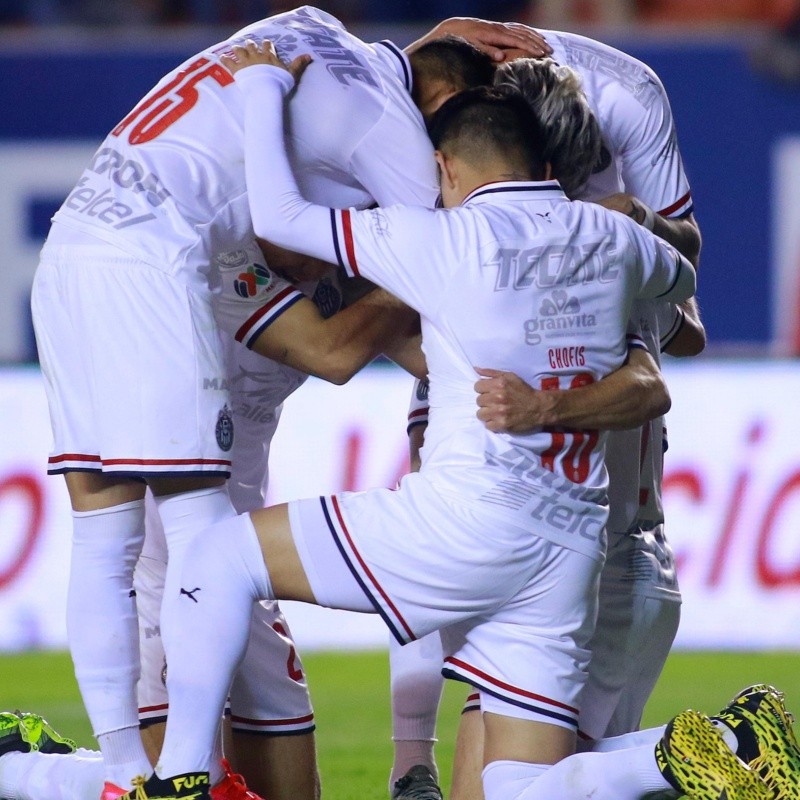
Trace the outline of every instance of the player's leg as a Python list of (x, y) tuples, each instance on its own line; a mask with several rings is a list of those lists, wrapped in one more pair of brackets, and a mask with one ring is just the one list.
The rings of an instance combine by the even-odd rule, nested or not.
[[(131, 577), (144, 534), (143, 479), (155, 473), (164, 480), (173, 475), (196, 482), (187, 489), (221, 480), (229, 467), (224, 448), (226, 430), (215, 438), (215, 428), (221, 425), (226, 395), (203, 390), (201, 379), (221, 373), (215, 363), (215, 327), (197, 324), (204, 313), (196, 298), (173, 278), (103, 246), (73, 247), (41, 269), (33, 303), (49, 396), (56, 444), (49, 471), (71, 471), (68, 484), (76, 514), (68, 616), (77, 674), (86, 706), (108, 767), (107, 779), (127, 788), (135, 775), (148, 772), (148, 762), (139, 734), (134, 687), (139, 673), (138, 635)], [(96, 307), (98, 293), (104, 297), (103, 308)], [(63, 305), (61, 318), (52, 311)]]
[(437, 632), (402, 646), (391, 638), (389, 650), (394, 759), (389, 783), (390, 793), (397, 800), (413, 797), (417, 800), (435, 800), (442, 797), (438, 784), (438, 771), (434, 754), (436, 722), (443, 685), (441, 670), (443, 656), (439, 634)]
[(75, 748), (74, 742), (62, 736), (38, 715), (25, 712), (0, 713), (0, 797), (10, 800), (83, 800), (99, 798), (103, 787), (104, 766), (102, 756), (99, 752)]
[(484, 732), (480, 704), (479, 692), (471, 692), (462, 710), (456, 739), (450, 796), (451, 800), (483, 800), (483, 790), (481, 774), (483, 765)]
[(229, 757), (235, 770), (244, 776), (250, 789), (258, 794), (271, 800), (318, 800), (320, 788), (316, 761), (315, 724), (304, 669), (296, 650), (288, 624), (276, 601), (254, 604), (246, 654), (234, 679), (230, 692), (232, 747)]
[(160, 625), (160, 616), (167, 565), (167, 547), (161, 522), (151, 494), (145, 497), (146, 521), (145, 541), (134, 575), (134, 585), (139, 623), (139, 643), (141, 671), (137, 689), (140, 729), (143, 742), (151, 764), (155, 766), (162, 747), (168, 708), (166, 685), (166, 661)]

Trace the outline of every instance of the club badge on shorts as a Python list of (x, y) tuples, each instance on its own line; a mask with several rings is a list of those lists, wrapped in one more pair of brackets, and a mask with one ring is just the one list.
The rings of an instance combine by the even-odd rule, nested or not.
[(223, 408), (219, 411), (215, 430), (217, 443), (221, 450), (227, 452), (232, 448), (234, 434), (233, 421), (230, 409), (229, 409), (226, 403)]

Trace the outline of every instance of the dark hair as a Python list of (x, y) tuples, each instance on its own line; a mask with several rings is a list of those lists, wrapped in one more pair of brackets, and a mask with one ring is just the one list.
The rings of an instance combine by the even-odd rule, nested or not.
[(461, 37), (452, 35), (441, 38), (430, 41), (418, 48), (410, 57), (415, 68), (421, 71), (428, 77), (445, 81), (458, 90), (481, 86), (489, 86), (494, 82), (495, 66), (492, 58)]
[(455, 152), (472, 163), (480, 163), (491, 158), (502, 158), (515, 166), (523, 168), (532, 178), (539, 179), (543, 176), (546, 162), (542, 155), (545, 145), (545, 137), (541, 124), (521, 93), (512, 89), (479, 87), (456, 94), (443, 104), (432, 118), (428, 127), (429, 134), (435, 148)]

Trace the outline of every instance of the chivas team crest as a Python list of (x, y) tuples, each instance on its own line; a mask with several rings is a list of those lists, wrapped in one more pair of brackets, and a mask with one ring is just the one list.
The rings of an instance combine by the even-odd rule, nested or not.
[(227, 452), (232, 448), (234, 434), (232, 414), (226, 403), (219, 412), (215, 430), (217, 443), (221, 450)]

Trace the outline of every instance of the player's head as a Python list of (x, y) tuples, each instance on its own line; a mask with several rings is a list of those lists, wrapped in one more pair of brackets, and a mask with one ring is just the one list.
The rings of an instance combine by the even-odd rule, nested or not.
[(413, 52), (409, 57), (412, 68), (414, 81), (413, 98), (425, 118), (429, 118), (453, 94), (474, 87), (491, 85), (494, 79), (495, 65), (490, 56), (484, 53), (459, 36), (447, 36), (426, 43)]
[(545, 146), (543, 130), (531, 108), (519, 92), (515, 90), (480, 87), (456, 94), (443, 105), (429, 123), (429, 131), (439, 165), (443, 204), (447, 207), (457, 205), (477, 186), (488, 182), (506, 180), (539, 180), (549, 175), (549, 167), (541, 155)]
[(598, 123), (585, 97), (579, 76), (571, 68), (558, 65), (551, 59), (530, 59), (525, 58), (506, 63), (497, 69), (494, 85), (519, 90), (529, 103), (546, 133), (545, 159), (552, 165), (553, 176), (559, 180), (566, 194), (572, 197), (581, 188), (601, 161), (604, 148)]

